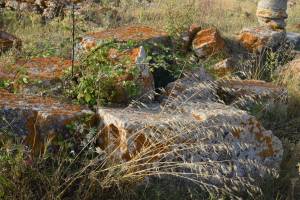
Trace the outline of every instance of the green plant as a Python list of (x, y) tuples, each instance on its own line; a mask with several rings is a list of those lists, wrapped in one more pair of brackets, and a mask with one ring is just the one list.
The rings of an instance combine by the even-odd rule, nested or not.
[[(130, 59), (130, 55), (126, 55), (126, 51), (130, 50), (137, 45), (134, 42), (120, 43), (113, 41), (109, 41), (97, 47), (91, 52), (85, 55), (80, 64), (75, 69), (76, 81), (70, 81), (70, 88), (68, 88), (67, 93), (78, 100), (79, 102), (92, 105), (97, 104), (105, 104), (116, 101), (117, 96), (125, 92), (126, 97), (130, 99), (136, 97), (140, 92), (138, 81), (139, 73), (139, 69)], [(118, 51), (117, 53), (123, 54), (119, 60), (115, 60), (109, 57), (109, 50), (114, 50)], [(67, 73), (70, 75), (71, 72)]]

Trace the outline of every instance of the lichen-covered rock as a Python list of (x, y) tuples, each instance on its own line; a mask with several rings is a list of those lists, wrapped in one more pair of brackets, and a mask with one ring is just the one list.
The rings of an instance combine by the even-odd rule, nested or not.
[(0, 31), (0, 53), (8, 50), (14, 47), (14, 48), (19, 49), (21, 48), (22, 44), (21, 40), (16, 37), (15, 36), (3, 31)]
[(100, 45), (109, 40), (114, 40), (118, 42), (125, 42), (134, 41), (143, 43), (144, 42), (156, 43), (161, 45), (164, 44), (170, 44), (170, 39), (167, 33), (149, 27), (143, 26), (127, 26), (123, 27), (119, 27), (114, 29), (110, 29), (98, 32), (90, 33), (80, 38), (80, 43), (76, 47), (76, 56), (78, 57), (81, 53), (89, 51), (93, 48)]
[(273, 30), (266, 27), (257, 27), (253, 28), (243, 29), (238, 38), (239, 43), (245, 48), (249, 51), (253, 53), (258, 53), (262, 51), (263, 49), (268, 48), (273, 48), (279, 45), (285, 39), (286, 35), (287, 34), (283, 31), (279, 30)]
[(19, 60), (16, 64), (9, 66), (2, 66), (0, 63), (0, 80), (3, 81), (8, 80), (13, 84), (14, 88), (24, 93), (29, 94), (35, 94), (43, 91), (44, 90), (57, 90), (61, 89), (63, 75), (65, 71), (71, 68), (72, 64), (72, 60), (66, 60), (56, 57), (50, 57), (48, 58), (35, 58), (28, 60)]
[(225, 42), (223, 38), (220, 35), (217, 29), (213, 28), (209, 28), (209, 29), (202, 30), (198, 32), (194, 39), (192, 43), (193, 49), (196, 55), (201, 58), (210, 56), (216, 54), (220, 53), (220, 52), (224, 51), (225, 47)]
[[(283, 154), (283, 149), (281, 141), (269, 131), (264, 129), (260, 123), (252, 116), (241, 110), (232, 106), (227, 106), (219, 102), (216, 89), (217, 85), (201, 75), (194, 72), (195, 76), (187, 76), (169, 85), (166, 90), (167, 99), (161, 104), (149, 104), (144, 107), (110, 108), (99, 108), (98, 113), (101, 123), (102, 130), (99, 136), (98, 144), (107, 154), (119, 162), (127, 161), (149, 163), (159, 168), (161, 162), (171, 163), (175, 160), (178, 166), (175, 170), (189, 172), (191, 177), (198, 179), (203, 183), (220, 186), (224, 184), (236, 186), (239, 191), (244, 190), (244, 186), (238, 184), (241, 179), (248, 183), (256, 185), (259, 179), (274, 169), (278, 170)], [(262, 93), (266, 86), (258, 82), (255, 89), (244, 86), (247, 90)], [(239, 85), (232, 83), (232, 87)], [(278, 89), (270, 87), (276, 91)], [(199, 165), (196, 163), (204, 163)]]
[[(191, 173), (196, 173), (201, 182), (217, 185), (227, 183), (232, 184), (229, 179), (234, 182), (240, 178), (249, 180), (249, 176), (256, 180), (268, 173), (268, 170), (278, 169), (282, 158), (283, 152), (281, 141), (269, 131), (264, 129), (256, 119), (245, 112), (235, 108), (211, 101), (187, 101), (182, 102), (175, 107), (166, 107), (162, 108), (148, 105), (149, 108), (140, 109), (134, 108), (119, 109), (117, 108), (99, 108), (98, 113), (102, 121), (103, 128), (98, 141), (101, 148), (120, 162), (138, 159), (143, 160), (143, 156), (146, 156), (145, 162), (153, 162), (158, 161), (157, 167), (159, 167), (159, 161), (170, 162), (174, 161), (181, 163), (176, 170), (186, 170)], [(199, 165), (195, 163), (204, 163)]]
[(80, 106), (67, 104), (50, 98), (46, 98), (22, 95), (16, 95), (3, 90), (0, 90), (0, 130), (4, 132), (11, 132), (20, 136), (24, 136), (29, 145), (31, 145), (38, 150), (42, 149), (44, 142), (48, 137), (52, 137), (59, 134), (66, 137), (69, 132), (67, 126), (76, 121), (85, 117), (90, 117), (94, 115), (94, 113), (88, 109)]
[(197, 33), (201, 30), (201, 26), (200, 26), (196, 24), (191, 24), (193, 25), (189, 26), (188, 30), (187, 30), (182, 33), (181, 34), (181, 38), (180, 36), (181, 41), (180, 41), (182, 44), (182, 49), (185, 53), (186, 52), (191, 49), (192, 43)]
[(258, 3), (256, 16), (257, 15), (259, 23), (262, 25), (266, 25), (272, 28), (278, 29), (284, 29), (286, 25), (285, 20), (288, 16), (286, 11), (287, 9), (287, 0), (260, 0)]

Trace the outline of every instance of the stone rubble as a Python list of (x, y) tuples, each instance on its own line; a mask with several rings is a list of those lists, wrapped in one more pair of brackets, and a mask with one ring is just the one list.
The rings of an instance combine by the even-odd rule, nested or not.
[(110, 40), (114, 40), (118, 42), (128, 42), (130, 41), (151, 43), (164, 44), (170, 44), (171, 42), (170, 38), (166, 32), (156, 30), (152, 28), (145, 26), (124, 26), (119, 28), (110, 29), (98, 32), (89, 33), (81, 37), (79, 43), (76, 47), (76, 57), (85, 52), (89, 51), (94, 48)]
[[(10, 81), (13, 85), (13, 89), (23, 93), (24, 94), (39, 94), (45, 90), (49, 91), (52, 90), (57, 92), (62, 89), (63, 79), (64, 72), (70, 69), (72, 65), (72, 60), (66, 60), (56, 57), (49, 57), (47, 58), (35, 58), (27, 60), (21, 60), (17, 61), (15, 65), (7, 66), (0, 63), (0, 81)], [(24, 77), (27, 81), (23, 82)]]
[(238, 40), (242, 47), (246, 48), (249, 51), (253, 53), (259, 53), (263, 51), (264, 49), (269, 48), (275, 48), (279, 46), (281, 42), (285, 40), (286, 34), (286, 32), (281, 30), (273, 30), (267, 27), (263, 26), (264, 27), (245, 28), (247, 29), (242, 30), (239, 36), (238, 35)]
[(78, 120), (88, 117), (93, 117), (94, 113), (87, 108), (76, 105), (67, 104), (54, 99), (34, 96), (12, 94), (4, 90), (0, 90), (0, 130), (4, 132), (10, 132), (20, 136), (25, 137), (26, 143), (38, 151), (42, 150), (45, 142), (47, 138), (54, 137), (61, 134), (63, 137), (67, 137), (69, 133), (67, 126)]
[[(210, 184), (224, 184), (224, 179), (238, 180), (240, 178), (252, 177), (257, 180), (263, 177), (270, 170), (278, 169), (281, 160), (283, 155), (283, 149), (281, 141), (268, 130), (265, 130), (262, 126), (255, 118), (243, 111), (236, 108), (219, 103), (209, 97), (206, 92), (210, 91), (213, 92), (211, 88), (204, 90), (205, 84), (199, 83), (194, 86), (202, 89), (189, 93), (181, 92), (186, 96), (183, 100), (180, 95), (176, 104), (166, 104), (162, 107), (158, 105), (146, 105), (150, 108), (143, 108), (129, 107), (124, 109), (116, 108), (98, 108), (98, 114), (102, 123), (102, 131), (98, 140), (99, 146), (117, 161), (122, 162), (143, 158), (146, 154), (153, 163), (179, 161), (186, 163), (191, 163), (191, 165), (186, 165), (182, 170), (193, 170), (202, 181), (206, 180)], [(191, 167), (194, 162), (206, 162), (207, 165), (194, 169)], [(191, 148), (188, 150), (184, 150), (187, 145)], [(201, 98), (194, 98), (195, 95)]]
[(192, 45), (193, 50), (198, 57), (202, 58), (206, 58), (209, 56), (211, 56), (225, 51), (225, 42), (223, 38), (221, 36), (217, 29), (213, 28), (208, 28), (210, 29), (200, 30), (194, 38)]

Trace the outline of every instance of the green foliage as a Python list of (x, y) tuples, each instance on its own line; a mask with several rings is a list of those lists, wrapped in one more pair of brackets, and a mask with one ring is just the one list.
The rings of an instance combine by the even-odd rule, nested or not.
[[(119, 52), (123, 52), (136, 46), (135, 42), (119, 43), (114, 41), (110, 41), (99, 46), (83, 57), (82, 61), (75, 69), (76, 81), (70, 81), (70, 87), (67, 91), (68, 94), (77, 99), (80, 103), (84, 103), (92, 105), (98, 104), (102, 105), (112, 102), (118, 97), (119, 93), (125, 92), (127, 97), (130, 99), (139, 95), (140, 91), (138, 83), (139, 69), (135, 65), (135, 63), (131, 63), (130, 59), (128, 55), (123, 56), (116, 62), (109, 58), (109, 52), (111, 49), (115, 49)], [(132, 77), (130, 80), (125, 77)], [(69, 76), (70, 72), (68, 72)]]

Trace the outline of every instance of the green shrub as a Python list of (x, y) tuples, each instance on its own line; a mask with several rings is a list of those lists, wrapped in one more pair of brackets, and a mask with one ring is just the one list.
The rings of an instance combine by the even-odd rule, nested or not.
[[(93, 105), (97, 104), (101, 105), (111, 103), (117, 98), (119, 90), (124, 90), (128, 96), (129, 99), (139, 95), (140, 91), (137, 81), (139, 74), (139, 69), (135, 65), (135, 63), (131, 63), (129, 56), (125, 56), (115, 63), (113, 60), (109, 59), (109, 49), (116, 49), (121, 52), (132, 48), (136, 46), (134, 42), (120, 43), (114, 41), (110, 41), (99, 46), (87, 54), (83, 56), (79, 65), (75, 67), (74, 72), (76, 75), (76, 81), (69, 81), (70, 85), (67, 91), (67, 94), (76, 99), (81, 103)], [(121, 80), (119, 79), (124, 76), (130, 76), (133, 78), (129, 80)], [(71, 71), (69, 71), (67, 76), (71, 76)]]

